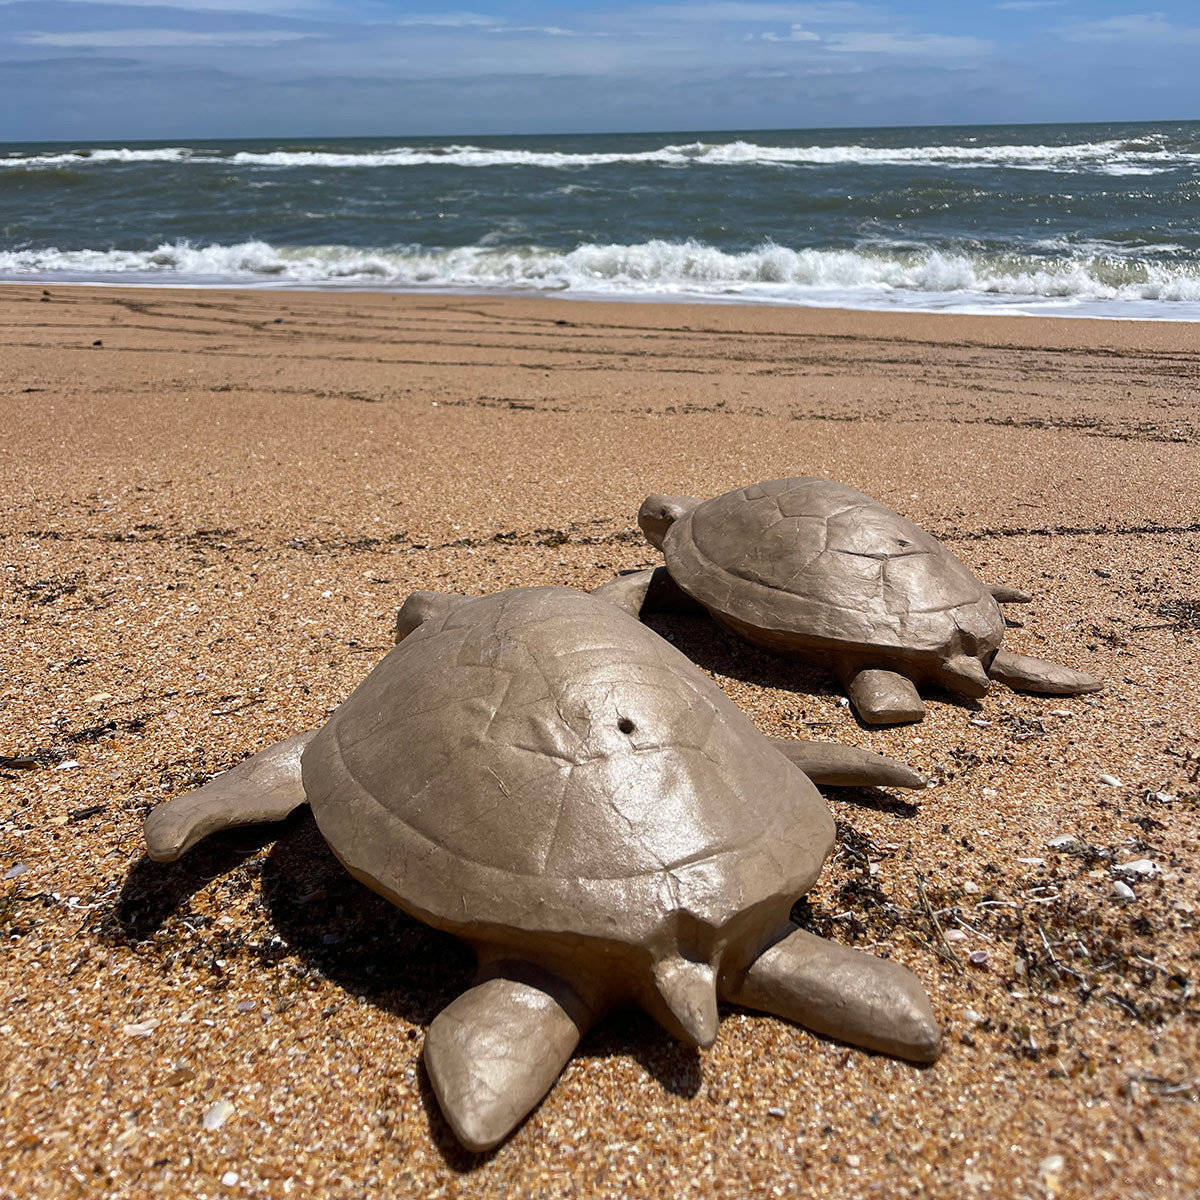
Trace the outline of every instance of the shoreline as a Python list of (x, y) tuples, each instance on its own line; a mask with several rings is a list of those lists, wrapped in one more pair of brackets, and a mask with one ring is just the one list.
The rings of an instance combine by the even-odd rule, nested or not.
[[(0, 1047), (0, 1198), (215, 1196), (237, 1191), (261, 1198), (524, 1195), (738, 1199), (757, 1194), (979, 1200), (1191, 1200), (1200, 1188), (1200, 1011), (1195, 996), (1200, 905), (1200, 611), (1195, 566), (1200, 559), (1200, 348), (1182, 323), (1090, 320), (309, 290), (29, 286), (0, 287), (0, 393), (11, 434), (0, 447), (0, 756)], [(927, 988), (946, 1038), (941, 1061), (922, 1069), (851, 1049), (772, 1018), (725, 1006), (714, 1047), (688, 1051), (638, 1013), (616, 1013), (588, 1036), (547, 1099), (494, 1154), (466, 1155), (441, 1120), (420, 1060), (425, 1028), (471, 980), (469, 955), (359, 887), (336, 862), (305, 812), (281, 825), (226, 834), (169, 866), (146, 860), (140, 825), (152, 805), (325, 718), (389, 648), (396, 608), (416, 588), (474, 594), (557, 583), (592, 589), (624, 570), (657, 565), (633, 518), (648, 491), (702, 496), (785, 474), (827, 475), (863, 489), (936, 534), (982, 578), (1031, 591), (1004, 645), (1104, 677), (1096, 697), (1036, 697), (996, 687), (976, 704), (931, 692), (923, 724), (869, 729), (847, 712), (832, 678), (734, 642), (698, 617), (653, 620), (770, 736), (830, 739), (898, 757), (938, 783), (918, 796), (828, 793), (839, 841), (803, 911), (813, 930), (909, 966)]]
[(474, 287), (442, 288), (369, 287), (357, 282), (342, 284), (332, 281), (308, 284), (291, 279), (283, 282), (218, 280), (210, 282), (160, 280), (131, 282), (121, 279), (62, 279), (50, 276), (0, 278), (0, 287), (61, 287), (151, 291), (288, 292), (345, 295), (393, 295), (411, 297), (483, 297), (518, 300), (526, 299), (591, 304), (623, 304), (675, 306), (796, 309), (903, 316), (929, 316), (1096, 321), (1200, 325), (1200, 301), (1085, 301), (1081, 303), (1116, 308), (1129, 305), (1183, 305), (1195, 311), (1185, 316), (1059, 311), (1025, 312), (1012, 311), (1021, 301), (985, 300), (986, 293), (971, 293), (980, 297), (980, 303), (965, 302), (963, 308), (873, 305), (775, 300), (763, 297), (736, 298), (718, 295), (676, 295), (660, 293), (614, 295), (562, 289), (547, 290)]
[(781, 334), (809, 330), (832, 336), (888, 336), (895, 332), (908, 338), (941, 341), (940, 332), (949, 332), (988, 344), (1096, 348), (1104, 346), (1133, 350), (1142, 347), (1190, 352), (1194, 347), (1190, 321), (1090, 317), (1077, 319), (1001, 312), (983, 314), (910, 310), (888, 310), (693, 299), (587, 298), (554, 293), (538, 294), (465, 290), (441, 292), (346, 288), (302, 287), (286, 284), (241, 287), (222, 285), (159, 284), (147, 285), (76, 283), (53, 284), (0, 281), (0, 299), (39, 301), (54, 286), (65, 287), (85, 300), (100, 304), (148, 301), (159, 295), (181, 302), (247, 304), (256, 307), (278, 303), (312, 301), (316, 313), (327, 303), (388, 307), (398, 301), (407, 307), (452, 310), (457, 303), (480, 300), (520, 313), (547, 313), (560, 304), (582, 316), (589, 311), (601, 320), (610, 309), (649, 327), (664, 325), (688, 331), (687, 320), (708, 319), (714, 332)]

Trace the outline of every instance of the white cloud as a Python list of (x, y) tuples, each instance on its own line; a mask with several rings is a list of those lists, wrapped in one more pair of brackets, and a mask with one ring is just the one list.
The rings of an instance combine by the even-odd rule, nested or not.
[(390, 21), (389, 24), (408, 27), (415, 26), (424, 26), (458, 28), (494, 28), (503, 26), (505, 22), (498, 18), (485, 15), (466, 12), (439, 14), (413, 14)]
[(819, 35), (805, 29), (799, 24), (793, 24), (787, 34), (777, 34), (773, 32), (766, 32), (761, 35), (763, 40), (774, 42), (784, 42), (788, 41), (803, 42), (820, 41)]
[(1055, 31), (1068, 40), (1076, 42), (1127, 42), (1134, 41), (1168, 43), (1174, 45), (1200, 43), (1200, 28), (1180, 25), (1170, 21), (1163, 12), (1148, 12), (1114, 16), (1103, 20), (1079, 23), (1061, 27)]
[(576, 31), (554, 26), (496, 26), (489, 29), (489, 32), (497, 34), (524, 33), (531, 33), (554, 37), (566, 37), (577, 36)]
[(577, 31), (555, 26), (531, 25), (513, 25), (500, 18), (466, 12), (443, 14), (418, 14), (394, 19), (385, 23), (389, 26), (412, 28), (422, 27), (473, 30), (494, 34), (530, 33), (556, 37), (576, 36)]
[(78, 32), (29, 32), (16, 35), (14, 39), (24, 44), (70, 48), (168, 47), (179, 46), (262, 46), (310, 39), (319, 36), (313, 33), (272, 30), (216, 32), (156, 29), (127, 29), (117, 30)]
[[(191, 11), (233, 12), (250, 14), (293, 15), (299, 17), (310, 17), (316, 12), (326, 10), (331, 6), (323, 0), (59, 0), (68, 3), (82, 5), (103, 5), (107, 7), (149, 7)], [(28, 2), (28, 0), (0, 0), (0, 5), (11, 5)]]
[(704, 3), (648, 6), (637, 10), (638, 15), (692, 22), (767, 23), (785, 24), (820, 23), (856, 23), (866, 19), (878, 19), (878, 11), (867, 5), (839, 0), (823, 3), (757, 3), (738, 0), (710, 0)]
[(990, 43), (971, 36), (948, 36), (929, 34), (898, 35), (890, 33), (852, 32), (835, 36), (829, 47), (832, 51), (846, 53), (873, 53), (899, 56), (956, 57), (982, 53), (990, 49)]

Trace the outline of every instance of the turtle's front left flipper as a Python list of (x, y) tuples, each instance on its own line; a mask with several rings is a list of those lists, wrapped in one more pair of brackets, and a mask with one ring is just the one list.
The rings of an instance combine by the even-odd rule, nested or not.
[(199, 841), (211, 834), (229, 828), (282, 820), (307, 800), (302, 783), (300, 762), (303, 751), (317, 731), (313, 730), (287, 739), (264, 750), (218, 776), (203, 787), (160, 804), (146, 817), (144, 832), (149, 856), (156, 861), (174, 861)]
[(880, 787), (923, 788), (926, 781), (918, 773), (899, 761), (856, 747), (836, 743), (780, 738), (768, 739), (817, 785), (841, 787)]
[(440, 1106), (453, 1131), (466, 1148), (473, 1151), (489, 1150), (503, 1140), (533, 1109), (554, 1084), (592, 1020), (589, 1010), (564, 983), (546, 978), (536, 983), (500, 975), (483, 981), (456, 999), (435, 1018), (427, 1031), (424, 1049), (425, 1066)]
[(988, 668), (988, 676), (1018, 690), (1051, 695), (1070, 695), (1094, 692), (1102, 689), (1103, 684), (1101, 680), (1089, 674), (1031, 656), (1021, 655), (999, 649)]
[(922, 1063), (935, 1061), (941, 1051), (941, 1033), (924, 988), (912, 973), (898, 964), (838, 945), (796, 928), (762, 954), (744, 971), (722, 979), (721, 998), (752, 1009), (774, 1013), (813, 1031), (859, 1047)]

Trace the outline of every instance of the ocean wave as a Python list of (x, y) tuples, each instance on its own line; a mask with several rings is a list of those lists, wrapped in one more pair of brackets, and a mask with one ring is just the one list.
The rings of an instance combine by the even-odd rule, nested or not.
[(954, 303), (999, 300), (1200, 303), (1200, 262), (1164, 263), (1126, 256), (1062, 254), (1045, 256), (968, 254), (941, 250), (908, 250), (874, 247), (854, 250), (792, 249), (770, 243), (736, 254), (696, 242), (649, 241), (637, 244), (583, 244), (568, 252), (536, 247), (471, 246), (445, 250), (414, 247), (371, 250), (344, 246), (280, 247), (261, 242), (196, 247), (186, 242), (166, 243), (150, 251), (29, 249), (0, 252), (0, 275), (17, 278), (176, 283), (289, 284), (295, 286), (356, 286), (371, 289), (461, 289), (553, 291), (592, 296), (635, 297), (726, 298), (782, 303), (871, 303), (880, 300), (928, 308), (932, 298)]
[(161, 147), (149, 149), (118, 148), (82, 149), (52, 153), (31, 155), (11, 154), (0, 157), (0, 169), (69, 167), (76, 168), (93, 165), (152, 163), (177, 163), (191, 161), (224, 161), (218, 158), (199, 156), (193, 151), (185, 147)]
[(218, 152), (180, 147), (142, 149), (110, 148), (28, 155), (15, 154), (0, 158), (0, 169), (16, 169), (157, 163), (282, 168), (350, 169), (432, 166), (467, 168), (506, 167), (574, 168), (624, 164), (645, 164), (679, 168), (692, 165), (725, 167), (916, 166), (951, 168), (997, 167), (1028, 170), (1085, 171), (1115, 175), (1155, 174), (1200, 162), (1200, 153), (1171, 147), (1165, 140), (1144, 139), (1137, 142), (1113, 140), (1062, 145), (1014, 144), (992, 145), (923, 145), (888, 147), (855, 144), (837, 145), (773, 146), (738, 140), (721, 143), (691, 142), (638, 151), (576, 152), (489, 147), (464, 144), (441, 146), (400, 146), (381, 150), (343, 151), (312, 149)]

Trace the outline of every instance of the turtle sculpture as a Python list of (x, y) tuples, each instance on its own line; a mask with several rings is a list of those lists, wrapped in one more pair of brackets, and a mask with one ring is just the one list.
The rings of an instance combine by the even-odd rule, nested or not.
[(439, 1103), (457, 1137), (471, 1150), (489, 1149), (506, 1137), (550, 1089), (588, 1027), (617, 1006), (640, 1005), (673, 1035), (704, 1047), (714, 1042), (720, 1000), (778, 1014), (832, 1038), (923, 1063), (937, 1058), (941, 1038), (924, 989), (904, 967), (818, 938), (790, 922), (790, 908), (815, 882), (835, 839), (832, 816), (813, 783), (918, 786), (921, 778), (897, 762), (855, 748), (769, 739), (688, 659), (625, 611), (573, 588), (529, 588), (475, 599), (416, 592), (399, 612), (396, 646), (321, 728), (269, 747), (196, 791), (158, 805), (145, 822), (150, 857), (169, 862), (216, 829), (280, 819), (307, 801), (324, 838), (352, 875), (418, 919), (463, 938), (479, 956), (477, 982), (438, 1015), (427, 1031), (423, 1057)]
[(1026, 603), (1031, 597), (1015, 589), (984, 584), (935, 537), (860, 491), (822, 478), (783, 478), (745, 487), (708, 500), (653, 494), (642, 504), (637, 520), (647, 539), (665, 555), (665, 568), (630, 573), (596, 590), (633, 611), (697, 605), (741, 637), (757, 646), (826, 665), (839, 677), (861, 719), (874, 725), (920, 720), (926, 711), (916, 685), (937, 684), (963, 697), (982, 698), (994, 679), (1021, 690), (1060, 695), (1097, 691), (1103, 684), (1091, 675), (1000, 648), (1006, 624), (998, 603)]

